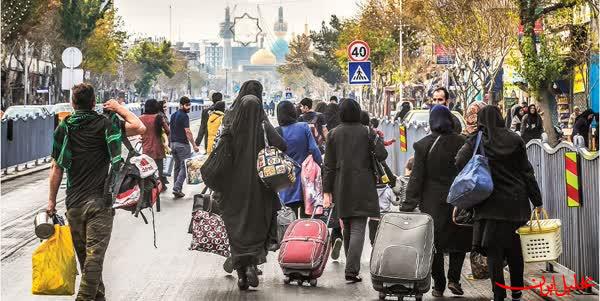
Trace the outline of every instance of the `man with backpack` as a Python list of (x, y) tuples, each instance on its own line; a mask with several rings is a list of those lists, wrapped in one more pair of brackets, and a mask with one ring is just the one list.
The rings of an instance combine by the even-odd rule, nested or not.
[(53, 161), (50, 172), (50, 187), (47, 211), (50, 216), (56, 213), (56, 197), (64, 172), (67, 172), (66, 208), (68, 220), (74, 245), (82, 273), (81, 282), (76, 300), (105, 300), (105, 289), (102, 279), (102, 270), (105, 253), (111, 236), (114, 213), (114, 209), (106, 201), (104, 188), (110, 165), (122, 163), (121, 150), (122, 139), (128, 139), (124, 137), (145, 134), (145, 126), (136, 116), (115, 100), (109, 100), (103, 106), (109, 117), (94, 112), (95, 102), (94, 88), (89, 84), (82, 83), (73, 88), (71, 104), (75, 110), (73, 114), (61, 122), (55, 131), (52, 154)]
[(324, 153), (325, 137), (326, 139), (327, 133), (326, 122), (321, 114), (314, 111), (312, 107), (314, 102), (309, 98), (305, 98), (300, 101), (300, 109), (302, 114), (299, 118), (299, 122), (305, 122), (309, 124), (309, 127), (318, 146), (321, 152)]

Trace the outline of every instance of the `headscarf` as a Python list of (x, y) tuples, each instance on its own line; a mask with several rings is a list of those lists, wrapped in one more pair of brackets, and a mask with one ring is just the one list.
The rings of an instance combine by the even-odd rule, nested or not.
[(403, 102), (401, 106), (401, 110), (397, 113), (394, 119), (394, 121), (401, 120), (399, 121), (403, 121), (405, 116), (406, 116), (411, 109), (411, 103), (406, 101), (404, 102)]
[[(537, 129), (538, 128), (541, 127), (542, 123), (542, 121), (540, 115), (538, 114), (538, 110), (535, 104), (530, 104), (527, 109), (528, 113), (527, 114), (527, 118), (524, 119), (527, 124), (532, 125), (530, 124), (535, 124)], [(532, 113), (532, 108), (536, 108), (535, 113)]]
[(329, 103), (327, 106), (325, 114), (325, 118), (328, 130), (330, 130), (334, 128), (340, 123), (339, 108), (338, 104), (336, 103)]
[(278, 104), (277, 109), (277, 120), (280, 126), (285, 126), (290, 125), (294, 123), (296, 123), (298, 118), (296, 109), (293, 103), (289, 101), (282, 101)]
[(370, 117), (368, 112), (364, 110), (362, 110), (360, 116), (360, 121), (362, 125), (369, 126), (370, 124)]
[(440, 135), (452, 133), (453, 131), (453, 123), (452, 114), (449, 109), (445, 106), (441, 105), (435, 105), (431, 110), (429, 116), (429, 124), (432, 132)]
[(485, 103), (478, 101), (476, 101), (469, 105), (466, 114), (465, 119), (467, 126), (466, 125), (466, 130), (467, 134), (471, 134), (477, 131), (477, 115), (480, 110), (484, 107), (485, 107)]
[(218, 101), (212, 105), (211, 110), (213, 111), (217, 111), (224, 112), (225, 110), (225, 106), (226, 106), (224, 101)]
[(346, 123), (355, 123), (361, 121), (361, 108), (359, 103), (351, 99), (341, 99), (339, 107), (339, 114), (341, 122)]
[(261, 102), (255, 95), (246, 95), (240, 99), (234, 109), (225, 116), (230, 118), (227, 120), (230, 130), (234, 137), (234, 143), (237, 147), (236, 149), (248, 148), (250, 150), (256, 148), (255, 156), (258, 152), (258, 146), (257, 141), (259, 133), (262, 133), (262, 123), (264, 120), (264, 110), (262, 109)]
[(504, 121), (498, 107), (491, 105), (487, 105), (478, 112), (478, 118), (477, 122), (479, 130), (483, 131), (482, 142), (485, 148), (486, 155), (494, 157), (497, 156), (504, 156), (512, 154), (516, 148), (520, 147), (522, 140), (520, 137), (505, 127)]
[(244, 82), (241, 87), (237, 96), (232, 105), (232, 107), (235, 107), (236, 105), (244, 96), (249, 95), (253, 95), (257, 97), (260, 101), (261, 105), (262, 103), (262, 99), (263, 87), (261, 83), (259, 81), (255, 80), (249, 80), (245, 82)]
[(317, 103), (314, 110), (319, 113), (325, 113), (327, 108), (327, 103), (321, 101)]

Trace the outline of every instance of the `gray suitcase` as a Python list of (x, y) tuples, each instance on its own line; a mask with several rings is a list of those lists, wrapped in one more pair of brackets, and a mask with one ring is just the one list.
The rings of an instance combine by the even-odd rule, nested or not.
[(383, 215), (379, 225), (370, 260), (370, 269), (373, 287), (379, 292), (380, 299), (385, 299), (387, 295), (398, 296), (400, 301), (405, 296), (415, 296), (417, 300), (422, 300), (423, 294), (429, 291), (431, 283), (431, 267), (433, 259), (434, 245), (434, 226), (432, 217), (423, 213), (391, 212)]

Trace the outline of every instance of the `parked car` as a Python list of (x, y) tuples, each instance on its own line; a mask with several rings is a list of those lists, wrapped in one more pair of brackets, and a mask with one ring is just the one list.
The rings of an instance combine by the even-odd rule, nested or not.
[(16, 105), (8, 107), (4, 114), (2, 118), (13, 118), (31, 116), (40, 115), (38, 116), (48, 115), (50, 114), (49, 110), (45, 107), (40, 105)]
[(70, 103), (58, 103), (53, 106), (52, 111), (55, 115), (57, 115), (60, 121), (64, 120), (67, 116), (71, 115), (74, 111), (74, 110)]
[[(427, 123), (428, 125), (429, 119), (429, 115), (430, 111), (428, 110), (417, 109), (409, 111), (409, 112), (404, 119), (403, 124), (406, 125), (413, 123)], [(451, 111), (452, 114), (458, 118), (460, 122), (463, 129), (466, 128), (466, 123), (462, 115), (459, 113), (455, 111)]]

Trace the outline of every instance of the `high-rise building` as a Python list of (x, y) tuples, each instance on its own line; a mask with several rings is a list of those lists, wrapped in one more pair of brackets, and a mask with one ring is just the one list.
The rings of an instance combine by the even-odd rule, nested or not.
[(218, 70), (222, 69), (224, 62), (224, 47), (219, 45), (218, 43), (212, 43), (209, 45), (205, 46), (204, 50), (205, 64), (208, 73), (215, 74)]

